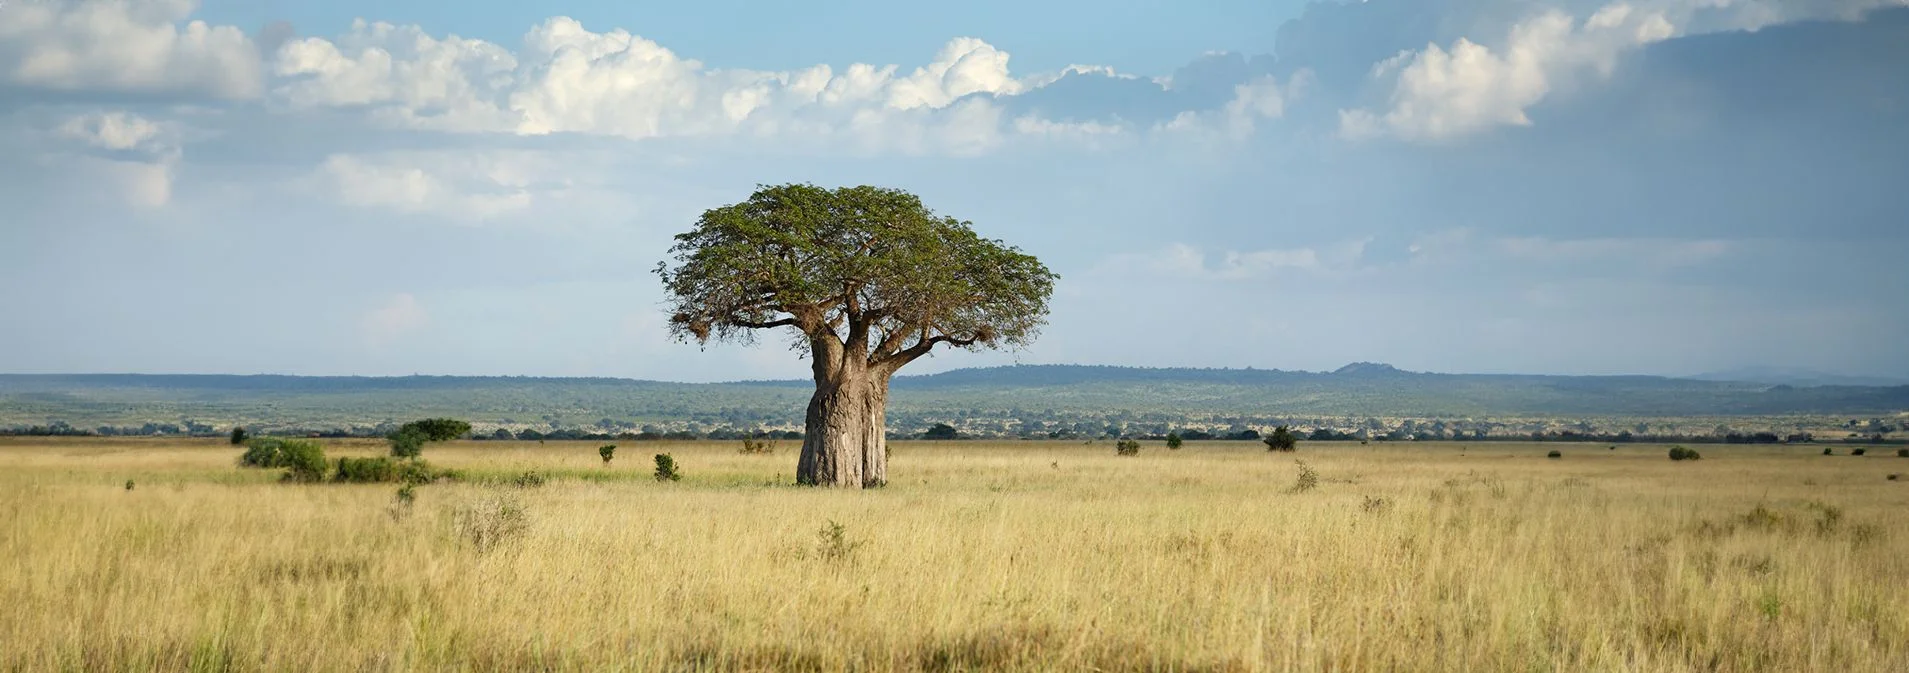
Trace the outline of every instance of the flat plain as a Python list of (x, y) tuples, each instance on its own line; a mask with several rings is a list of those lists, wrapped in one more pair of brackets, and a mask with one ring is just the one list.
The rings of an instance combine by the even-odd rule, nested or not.
[[(238, 449), (214, 440), (0, 438), (0, 670), (1376, 670), (1909, 671), (1909, 461), (1888, 450), (1856, 458), (1843, 446), (1699, 446), (1702, 461), (1670, 462), (1662, 445), (1301, 443), (1297, 453), (1267, 453), (1260, 444), (1191, 441), (1178, 451), (1148, 442), (1137, 457), (1117, 457), (1111, 442), (894, 442), (889, 487), (860, 493), (790, 486), (798, 443), (783, 441), (773, 455), (739, 455), (736, 442), (623, 443), (607, 466), (591, 442), (461, 442), (427, 448), (430, 463), (464, 472), (462, 481), (418, 486), (407, 504), (395, 485), (279, 484), (276, 471), (237, 468)], [(651, 478), (654, 453), (670, 453), (684, 470), (681, 482)], [(380, 442), (329, 441), (330, 456), (381, 454)]]

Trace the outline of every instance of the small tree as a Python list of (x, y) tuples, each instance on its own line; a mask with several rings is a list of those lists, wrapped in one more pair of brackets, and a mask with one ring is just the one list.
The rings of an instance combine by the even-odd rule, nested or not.
[(437, 442), (453, 440), (470, 432), (472, 428), (468, 422), (446, 418), (434, 418), (410, 422), (401, 427), (400, 431), (407, 429), (414, 429), (422, 433), (426, 441)]
[(956, 428), (946, 423), (936, 423), (923, 433), (922, 438), (925, 440), (953, 440), (958, 438), (959, 434)]
[(1118, 456), (1137, 456), (1140, 449), (1140, 445), (1138, 441), (1131, 439), (1123, 439), (1116, 442), (1116, 451)]
[(654, 459), (655, 466), (654, 477), (657, 481), (677, 481), (682, 478), (677, 464), (670, 454), (655, 454)]
[(1270, 434), (1260, 440), (1267, 445), (1269, 451), (1284, 452), (1295, 452), (1297, 439), (1288, 426), (1280, 425)]
[(1177, 432), (1169, 432), (1165, 439), (1167, 448), (1171, 450), (1177, 450), (1181, 448), (1183, 444), (1183, 440)]
[(1668, 455), (1671, 460), (1676, 461), (1699, 460), (1701, 457), (1697, 451), (1681, 446), (1674, 446), (1669, 449)]
[(234, 426), (230, 435), (230, 444), (235, 446), (244, 445), (248, 437), (247, 431), (241, 426)]
[(616, 445), (604, 445), (599, 448), (598, 452), (604, 464), (608, 465), (612, 460), (616, 449)]
[(427, 440), (427, 435), (422, 431), (408, 425), (388, 436), (391, 447), (391, 455), (400, 458), (417, 458), (421, 456), (422, 447)]
[(421, 456), (423, 445), (428, 442), (440, 442), (455, 439), (470, 432), (472, 427), (467, 422), (446, 418), (433, 418), (406, 423), (388, 437), (391, 443), (391, 454), (396, 457), (405, 458), (417, 458)]

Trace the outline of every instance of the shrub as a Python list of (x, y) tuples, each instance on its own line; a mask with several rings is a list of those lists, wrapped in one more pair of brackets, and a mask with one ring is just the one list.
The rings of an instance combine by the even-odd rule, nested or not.
[(1121, 439), (1116, 442), (1116, 451), (1118, 456), (1137, 456), (1140, 450), (1140, 445), (1137, 440), (1129, 439)]
[(1909, 449), (1899, 449), (1897, 452), (1897, 457), (1904, 458), (1909, 458)]
[[(130, 491), (135, 489), (135, 484), (134, 480), (126, 480), (124, 487), (125, 490)], [(1891, 478), (1892, 480), (1896, 477), (1891, 474)]]
[(1183, 444), (1183, 440), (1177, 432), (1169, 432), (1165, 439), (1167, 448), (1171, 450), (1177, 450), (1181, 448)]
[(655, 464), (654, 477), (657, 481), (677, 481), (682, 478), (677, 464), (670, 454), (656, 454), (653, 459)]
[(241, 456), (239, 461), (242, 466), (264, 468), (284, 467), (279, 451), (284, 441), (275, 438), (263, 437), (250, 439), (246, 444), (247, 449)]
[(1857, 448), (1852, 450), (1851, 455), (1856, 456), (1864, 456), (1867, 450), (1863, 448)]
[(1828, 456), (1833, 455), (1833, 449), (1825, 447), (1821, 455)]
[(356, 458), (352, 457), (343, 457), (339, 459), (333, 481), (351, 483), (387, 483), (401, 481), (399, 463), (387, 457)]
[(286, 481), (308, 483), (322, 481), (329, 466), (321, 445), (316, 442), (297, 440), (286, 440), (281, 442), (278, 453), (279, 459), (287, 471), (282, 479)]
[(753, 455), (766, 455), (771, 454), (775, 451), (775, 446), (773, 442), (761, 439), (744, 438), (739, 453)]
[(1296, 451), (1296, 437), (1290, 430), (1288, 426), (1282, 425), (1276, 427), (1272, 433), (1260, 440), (1267, 445), (1269, 451), (1284, 452), (1291, 452)]
[(406, 426), (388, 436), (391, 447), (391, 456), (401, 458), (416, 458), (421, 456), (421, 452), (427, 436), (422, 430)]
[(842, 524), (830, 520), (827, 525), (818, 530), (818, 541), (817, 552), (819, 557), (827, 561), (834, 562), (844, 561), (850, 558), (856, 550), (866, 543), (848, 540), (846, 534), (846, 527)]
[(1698, 460), (1702, 458), (1697, 451), (1681, 446), (1674, 446), (1669, 449), (1668, 455), (1671, 460), (1675, 461)]
[(945, 423), (936, 423), (928, 430), (923, 433), (922, 438), (926, 440), (953, 440), (959, 438), (959, 433), (956, 428)]
[(597, 450), (603, 462), (606, 466), (612, 461), (616, 449), (616, 445), (604, 445)]
[(236, 446), (240, 446), (245, 444), (248, 437), (246, 430), (241, 426), (234, 426), (230, 434), (230, 444)]
[(1319, 478), (1315, 470), (1302, 461), (1296, 460), (1295, 464), (1298, 470), (1294, 484), (1288, 489), (1288, 493), (1302, 493), (1317, 488)]
[(1561, 451), (1557, 450), (1552, 450), (1547, 453), (1547, 458), (1554, 459), (1560, 459), (1562, 455)]

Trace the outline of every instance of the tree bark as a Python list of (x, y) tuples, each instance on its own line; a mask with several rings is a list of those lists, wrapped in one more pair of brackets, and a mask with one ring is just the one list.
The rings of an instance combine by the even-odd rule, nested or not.
[(878, 487), (886, 484), (885, 407), (889, 377), (859, 369), (844, 368), (827, 377), (818, 377), (816, 390), (807, 409), (804, 441), (797, 474), (798, 483), (817, 486), (852, 488)]

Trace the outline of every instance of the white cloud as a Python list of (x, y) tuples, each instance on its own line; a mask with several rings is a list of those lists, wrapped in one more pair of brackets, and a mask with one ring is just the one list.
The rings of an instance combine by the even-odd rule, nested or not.
[(161, 208), (171, 203), (175, 170), (182, 156), (175, 132), (170, 126), (123, 110), (86, 114), (70, 117), (52, 129), (51, 136), (79, 146), (74, 150), (53, 155), (55, 162), (67, 162), (99, 187), (99, 192), (117, 195), (128, 205), (143, 209)]
[[(995, 148), (1010, 129), (993, 99), (1030, 88), (1008, 70), (1009, 55), (976, 38), (959, 38), (949, 41), (929, 63), (902, 75), (898, 66), (851, 65), (838, 71), (826, 65), (783, 71), (713, 69), (622, 29), (594, 33), (572, 18), (554, 17), (528, 31), (518, 54), (480, 40), (432, 37), (418, 28), (359, 22), (337, 39), (307, 38), (286, 43), (278, 52), (273, 72), (284, 79), (273, 89), (276, 99), (293, 108), (362, 107), (387, 124), (408, 128), (535, 135), (574, 133), (617, 136), (631, 139), (726, 136), (762, 138), (866, 152), (977, 154)], [(1028, 129), (1043, 133), (1057, 130), (1034, 122)], [(1264, 109), (1265, 102), (1255, 97), (1252, 109)]]
[(346, 205), (416, 214), (435, 214), (459, 220), (483, 221), (529, 208), (533, 202), (532, 165), (537, 162), (527, 154), (442, 153), (393, 153), (366, 155), (335, 154), (327, 158), (314, 173), (311, 181)]
[(201, 21), (184, 22), (198, 4), (193, 0), (51, 0), (38, 2), (13, 2), (0, 11), (0, 78), (17, 85), (69, 91), (100, 91), (146, 93), (191, 93), (231, 99), (253, 98), (261, 92), (262, 70), (257, 49), (243, 31), (230, 26), (213, 26)]
[(1584, 68), (1608, 77), (1618, 56), (1627, 50), (1674, 36), (1677, 31), (1663, 13), (1640, 11), (1623, 2), (1605, 6), (1581, 24), (1563, 12), (1549, 11), (1517, 24), (1499, 51), (1461, 37), (1447, 50), (1435, 44), (1412, 56), (1382, 62), (1374, 70), (1379, 77), (1398, 71), (1389, 110), (1380, 115), (1360, 109), (1341, 112), (1341, 133), (1351, 139), (1390, 135), (1413, 141), (1432, 141), (1461, 136), (1499, 125), (1530, 125), (1526, 110), (1550, 93), (1559, 77)]
[(1283, 116), (1289, 99), (1297, 96), (1311, 77), (1311, 72), (1303, 69), (1298, 71), (1283, 89), (1272, 76), (1261, 76), (1235, 86), (1232, 98), (1219, 110), (1183, 112), (1157, 127), (1164, 131), (1186, 133), (1218, 133), (1227, 138), (1236, 139), (1245, 137), (1255, 132), (1259, 119), (1277, 119)]
[(135, 114), (122, 111), (81, 115), (69, 118), (55, 130), (57, 136), (79, 142), (93, 148), (118, 151), (144, 150), (149, 152), (165, 149), (170, 145), (161, 138), (167, 133), (162, 125)]
[(380, 349), (426, 326), (429, 322), (429, 316), (419, 301), (410, 293), (399, 293), (391, 296), (378, 307), (363, 314), (360, 319), (360, 335), (367, 347), (373, 349)]
[(1436, 142), (1473, 134), (1493, 127), (1531, 125), (1526, 112), (1575, 75), (1583, 73), (1608, 79), (1623, 55), (1653, 43), (1686, 35), (1729, 30), (1753, 30), (1772, 25), (1811, 19), (1854, 20), (1873, 8), (1909, 5), (1909, 0), (1820, 0), (1806, 3), (1775, 0), (1633, 0), (1602, 4), (1580, 20), (1571, 12), (1584, 10), (1584, 2), (1553, 0), (1543, 10), (1519, 20), (1495, 46), (1461, 37), (1448, 48), (1436, 44), (1375, 64), (1371, 77), (1392, 83), (1389, 106), (1379, 112), (1359, 107), (1340, 111), (1340, 135), (1355, 140), (1387, 136), (1415, 142)]

